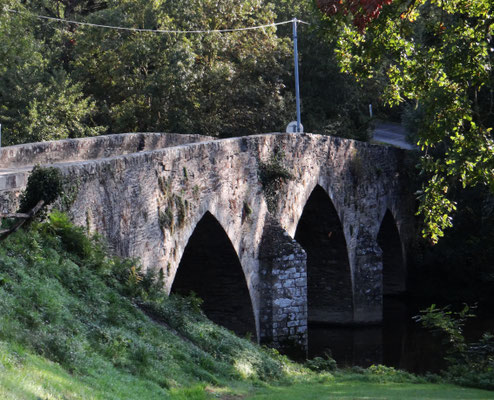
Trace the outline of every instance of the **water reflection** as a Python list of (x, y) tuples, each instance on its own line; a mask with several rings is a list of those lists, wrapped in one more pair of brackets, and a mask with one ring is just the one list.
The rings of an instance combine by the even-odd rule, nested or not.
[(444, 365), (440, 348), (440, 340), (411, 319), (411, 317), (417, 314), (415, 308), (400, 300), (389, 300), (385, 303), (384, 318), (384, 324), (376, 326), (341, 326), (313, 325), (309, 327), (309, 357), (322, 356), (329, 350), (339, 366), (357, 366), (367, 367), (373, 364), (383, 364), (421, 374), (428, 372), (438, 372)]
[(383, 331), (382, 327), (351, 327), (337, 326), (311, 325), (309, 328), (309, 359), (318, 356), (323, 356), (327, 353), (331, 355), (337, 362), (339, 366), (350, 366), (357, 365), (365, 367), (374, 364), (383, 363)]

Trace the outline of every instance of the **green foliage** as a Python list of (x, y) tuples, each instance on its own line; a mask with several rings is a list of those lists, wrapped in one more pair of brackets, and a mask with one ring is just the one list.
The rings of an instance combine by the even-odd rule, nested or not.
[(20, 204), (20, 212), (27, 212), (34, 208), (40, 200), (44, 200), (45, 206), (52, 203), (62, 194), (63, 188), (63, 177), (60, 171), (53, 167), (47, 167), (35, 166), (29, 176), (26, 188), (22, 194)]
[(417, 142), (424, 152), (422, 167), (428, 180), (422, 191), (420, 212), (426, 220), (426, 228), (423, 233), (436, 242), (445, 228), (451, 226), (450, 217), (455, 208), (449, 189), (454, 186), (463, 187), (479, 185), (494, 187), (494, 139), (492, 129), (494, 118), (492, 111), (492, 65), (494, 53), (491, 49), (493, 3), (489, 0), (418, 1), (394, 0), (391, 4), (383, 7), (380, 17), (367, 26), (365, 33), (359, 32), (345, 16), (333, 17), (327, 20), (339, 34), (337, 53), (342, 68), (364, 80), (371, 78), (379, 80), (384, 87), (383, 100), (390, 105), (398, 105), (404, 102), (410, 102), (421, 108), (422, 119), (417, 127)]
[(370, 381), (376, 381), (384, 383), (387, 382), (414, 382), (416, 383), (424, 381), (420, 378), (415, 376), (407, 372), (383, 365), (372, 365), (367, 369), (366, 374), (369, 378)]
[[(366, 141), (368, 140), (368, 129), (370, 121), (368, 105), (374, 102), (374, 110), (380, 112), (375, 101), (379, 96), (379, 85), (373, 82), (366, 82), (365, 88), (352, 76), (341, 72), (334, 52), (336, 35), (329, 32), (321, 14), (312, 0), (295, 1), (291, 0), (270, 1), (279, 20), (288, 20), (294, 17), (309, 22), (311, 26), (299, 25), (299, 34), (298, 39), (300, 62), (300, 83), (302, 102), (302, 119), (305, 131), (320, 134), (331, 135)], [(292, 39), (292, 26), (279, 26), (278, 35), (288, 39)], [(292, 93), (294, 92), (294, 80), (290, 79), (286, 83)]]
[(162, 186), (162, 178), (159, 182), (164, 198), (165, 205), (159, 210), (158, 217), (160, 227), (163, 233), (168, 229), (172, 234), (176, 226), (183, 227), (189, 210), (189, 202), (183, 199), (183, 197), (170, 191), (170, 187), (166, 185)]
[(272, 213), (276, 211), (278, 196), (279, 192), (283, 185), (285, 183), (289, 180), (293, 179), (293, 176), (283, 163), (284, 157), (284, 153), (281, 151), (277, 151), (270, 159), (267, 163), (260, 162), (259, 165), (258, 177), (262, 185), (268, 209)]
[(401, 122), (407, 133), (407, 140), (412, 143), (417, 143), (419, 139), (418, 132), (423, 121), (425, 116), (423, 108), (418, 104), (407, 103), (403, 108), (403, 112), (401, 118)]
[(358, 151), (353, 151), (348, 162), (348, 166), (352, 179), (354, 186), (357, 187), (359, 183), (363, 182), (365, 179), (365, 172), (366, 174), (364, 163), (361, 156), (356, 152)]
[(462, 303), (472, 304), (479, 303), (479, 313), (489, 313), (494, 304), (494, 294), (492, 290), (492, 285), (494, 281), (494, 248), (492, 244), (494, 240), (494, 197), (486, 188), (477, 187), (453, 193), (457, 206), (454, 226), (448, 230), (438, 244), (432, 246), (425, 240), (417, 241), (415, 248), (411, 251), (412, 257), (410, 261), (410, 288), (423, 299), (425, 304), (435, 303), (444, 304), (451, 304), (458, 308)]
[(103, 257), (104, 248), (99, 246), (94, 246), (92, 241), (81, 227), (75, 227), (70, 221), (66, 214), (55, 211), (48, 216), (49, 223), (43, 226), (43, 230), (48, 230), (59, 238), (61, 244), (66, 251), (69, 252), (81, 260), (93, 260)]
[(59, 30), (45, 29), (43, 24), (30, 18), (25, 5), (16, 0), (2, 0), (0, 6), (21, 11), (21, 15), (4, 12), (0, 13), (0, 120), (3, 132), (3, 144), (9, 145), (27, 142), (93, 135), (101, 133), (104, 129), (95, 125), (92, 119), (96, 111), (94, 102), (82, 92), (82, 86), (74, 81), (60, 65), (61, 57), (58, 44)]
[(449, 310), (449, 307), (443, 308), (438, 308), (433, 303), (429, 308), (422, 310), (420, 315), (414, 317), (415, 321), (419, 322), (425, 327), (432, 330), (434, 332), (444, 334), (445, 338), (444, 343), (449, 346), (448, 353), (454, 356), (463, 353), (466, 349), (465, 339), (463, 335), (463, 329), (466, 319), (474, 316), (469, 306), (465, 305), (461, 311), (455, 312)]
[[(240, 381), (250, 382), (246, 390), (251, 395), (254, 386), (269, 398), (317, 398), (331, 392), (356, 393), (363, 390), (367, 396), (370, 388), (386, 397), (391, 384), (414, 383), (415, 387), (396, 386), (402, 396), (410, 392), (415, 399), (419, 390), (459, 392), (457, 388), (430, 385), (425, 388), (415, 384), (425, 381), (404, 372), (381, 366), (342, 372), (314, 374), (294, 364), (273, 350), (263, 349), (210, 322), (200, 311), (201, 300), (194, 296), (186, 298), (175, 296), (168, 298), (163, 289), (163, 271), (143, 272), (137, 261), (109, 257), (101, 241), (96, 238), (85, 237), (82, 230), (71, 225), (66, 216), (58, 213), (50, 215), (48, 222), (31, 225), (30, 230), (17, 232), (0, 244), (0, 383), (0, 398), (25, 398), (26, 390), (41, 398), (135, 399), (176, 398), (207, 398), (206, 387), (216, 395), (224, 393), (218, 386), (239, 385)], [(261, 381), (298, 382), (302, 386), (270, 387)], [(316, 363), (326, 369), (334, 366), (330, 359)], [(486, 338), (481, 345), (492, 349), (492, 339)], [(462, 397), (474, 392), (461, 390)], [(374, 386), (384, 381), (387, 386)]]
[[(228, 34), (178, 35), (132, 34), (118, 31), (80, 30), (76, 36), (74, 74), (85, 86), (85, 90), (96, 98), (102, 112), (99, 117), (114, 131), (158, 131), (205, 134), (215, 136), (233, 136), (277, 130), (286, 123), (293, 100), (284, 87), (291, 55), (289, 43), (278, 38), (272, 28), (263, 30)], [(266, 2), (233, 0), (211, 1), (188, 0), (179, 4), (162, 0), (151, 2), (141, 0), (137, 2), (121, 2), (112, 4), (108, 9), (91, 15), (91, 21), (108, 24), (159, 29), (218, 29), (270, 23), (275, 17)]]
[(242, 222), (243, 222), (248, 218), (250, 217), (253, 212), (252, 208), (251, 207), (247, 201), (245, 201), (243, 202), (242, 215)]
[(449, 307), (440, 308), (433, 305), (422, 311), (420, 315), (413, 318), (425, 327), (430, 329), (434, 332), (440, 334), (444, 337), (444, 342), (447, 347), (447, 354), (446, 359), (449, 364), (448, 369), (444, 372), (444, 376), (449, 380), (455, 383), (463, 385), (488, 389), (494, 389), (494, 335), (488, 332), (484, 333), (478, 342), (468, 343), (463, 335), (463, 329), (466, 319), (474, 316), (471, 312), (471, 308), (465, 305), (461, 311), (457, 312), (450, 311)]
[(166, 207), (165, 211), (161, 210), (159, 212), (158, 218), (160, 227), (163, 233), (164, 233), (166, 229), (168, 229), (173, 233), (174, 224), (174, 220), (173, 211), (171, 207)]
[(15, 123), (13, 128), (16, 136), (16, 142), (33, 142), (92, 136), (104, 133), (104, 127), (91, 127), (91, 120), (96, 111), (96, 103), (89, 98), (84, 97), (81, 84), (73, 84), (63, 71), (54, 71), (55, 76), (50, 77), (46, 83), (38, 83), (34, 89), (35, 96), (27, 105), (26, 113)]
[(372, 383), (412, 383), (416, 384), (425, 382), (425, 379), (402, 370), (398, 370), (394, 368), (378, 364), (380, 365), (372, 365), (368, 368), (364, 368), (356, 366), (343, 372), (339, 371), (334, 375), (343, 380), (349, 380)]
[(335, 360), (329, 355), (324, 358), (322, 357), (316, 357), (310, 360), (306, 361), (305, 366), (311, 370), (317, 372), (330, 371), (328, 372), (335, 371), (337, 367), (337, 364)]
[(18, 232), (0, 244), (0, 340), (17, 343), (29, 350), (58, 363), (67, 370), (83, 374), (100, 374), (96, 371), (109, 369), (134, 376), (164, 389), (200, 382), (219, 384), (222, 380), (237, 379), (269, 379), (283, 376), (291, 364), (284, 358), (276, 356), (210, 322), (200, 311), (201, 300), (196, 297), (183, 298), (174, 296), (169, 298), (164, 290), (164, 274), (162, 270), (144, 272), (137, 260), (109, 257), (105, 247), (98, 238), (87, 237), (82, 229), (73, 226), (62, 213), (50, 214), (48, 222), (33, 224), (28, 231)]
[[(418, 209), (417, 215), (422, 215), (424, 220), (424, 226), (422, 232), (424, 237), (429, 237), (432, 243), (437, 243), (440, 237), (444, 237), (444, 229), (449, 228), (453, 226), (451, 214), (457, 209), (456, 204), (447, 197), (450, 188), (443, 174), (438, 173), (433, 175), (420, 191), (417, 192), (420, 203)], [(424, 158), (432, 169), (434, 164), (439, 170), (443, 169), (438, 162), (433, 161), (430, 157)]]
[(103, 399), (142, 400), (168, 399), (172, 400), (226, 398), (240, 398), (272, 400), (308, 400), (333, 398), (337, 399), (362, 398), (411, 399), (488, 399), (493, 397), (492, 392), (461, 388), (456, 386), (443, 384), (387, 383), (383, 384), (346, 379), (346, 374), (332, 376), (328, 374), (292, 375), (292, 382), (280, 386), (276, 381), (269, 385), (261, 382), (243, 383), (233, 381), (222, 387), (193, 383), (181, 388), (164, 389), (143, 378), (136, 377), (108, 365), (87, 375), (69, 373), (60, 366), (44, 358), (34, 355), (20, 346), (0, 342), (0, 398), (8, 400), (71, 399), (99, 400)]
[(326, 33), (320, 15), (311, 1), (276, 0), (252, 1), (229, 0), (213, 1), (188, 0), (179, 5), (165, 0), (154, 1), (48, 0), (39, 1), (1, 0), (0, 5), (19, 10), (21, 14), (1, 13), (0, 22), (0, 121), (3, 125), (5, 143), (9, 144), (87, 136), (110, 132), (151, 131), (195, 133), (226, 137), (282, 130), (293, 117), (294, 91), (291, 26), (225, 34), (192, 35), (137, 33), (88, 28), (61, 23), (53, 24), (34, 18), (33, 14), (113, 25), (158, 29), (218, 29), (262, 25), (296, 16), (311, 22), (311, 28), (304, 27), (299, 38), (301, 61), (301, 82), (303, 98), (303, 119), (307, 131), (367, 140), (368, 119), (367, 105), (377, 97), (378, 84), (362, 90), (353, 78), (341, 73), (333, 55), (334, 43), (325, 42)]

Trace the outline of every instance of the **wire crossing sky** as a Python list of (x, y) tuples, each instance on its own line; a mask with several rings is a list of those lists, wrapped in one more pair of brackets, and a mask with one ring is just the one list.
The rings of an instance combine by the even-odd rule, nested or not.
[[(190, 34), (227, 33), (244, 31), (257, 30), (281, 25), (290, 24), (294, 22), (309, 25), (308, 23), (297, 19), (262, 25), (256, 26), (227, 29), (211, 30), (158, 30), (142, 28), (134, 28), (97, 24), (87, 22), (68, 20), (60, 18), (30, 14), (29, 15), (38, 19), (51, 21), (91, 27), (126, 31), (141, 32), (147, 32), (164, 34)], [(8, 9), (3, 10), (7, 12), (19, 14), (27, 14), (20, 11)]]

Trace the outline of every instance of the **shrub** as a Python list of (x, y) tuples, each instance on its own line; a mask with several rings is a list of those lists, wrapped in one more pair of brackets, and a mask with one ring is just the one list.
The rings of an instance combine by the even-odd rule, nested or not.
[(421, 315), (414, 317), (416, 321), (421, 322), (423, 326), (430, 329), (434, 332), (443, 336), (445, 345), (447, 346), (447, 354), (445, 358), (449, 365), (446, 371), (442, 372), (445, 378), (454, 383), (466, 386), (476, 387), (486, 389), (494, 389), (494, 335), (488, 332), (484, 333), (479, 341), (470, 343), (466, 341), (463, 332), (463, 327), (467, 318), (474, 317), (469, 306), (465, 305), (461, 311), (457, 312), (451, 311), (449, 306), (442, 308), (437, 308), (434, 304), (428, 308), (421, 311)]
[(33, 168), (28, 180), (26, 188), (21, 197), (20, 206), (20, 212), (27, 212), (34, 208), (40, 200), (44, 200), (45, 206), (52, 203), (62, 194), (63, 188), (63, 177), (60, 171), (53, 167), (42, 167), (38, 165)]
[(318, 357), (312, 358), (314, 359), (308, 360), (305, 364), (305, 366), (313, 371), (320, 372), (327, 371), (332, 372), (330, 371), (335, 371), (337, 367), (337, 365), (336, 361), (332, 358), (328, 356), (326, 358)]

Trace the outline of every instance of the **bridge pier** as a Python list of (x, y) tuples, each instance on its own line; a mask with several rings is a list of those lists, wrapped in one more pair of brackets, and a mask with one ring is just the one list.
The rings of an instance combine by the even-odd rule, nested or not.
[(378, 245), (376, 240), (372, 237), (371, 233), (365, 230), (361, 230), (357, 238), (357, 246), (355, 250), (354, 260), (353, 281), (354, 305), (354, 323), (358, 324), (375, 323), (382, 322), (383, 314), (383, 284), (382, 273), (383, 269), (382, 260), (382, 252)]
[(295, 358), (306, 358), (308, 349), (307, 316), (307, 287), (306, 254), (300, 245), (294, 240), (289, 235), (272, 217), (268, 215), (262, 238), (259, 258), (261, 281), (261, 297), (259, 317), (260, 327), (260, 343), (273, 347)]

